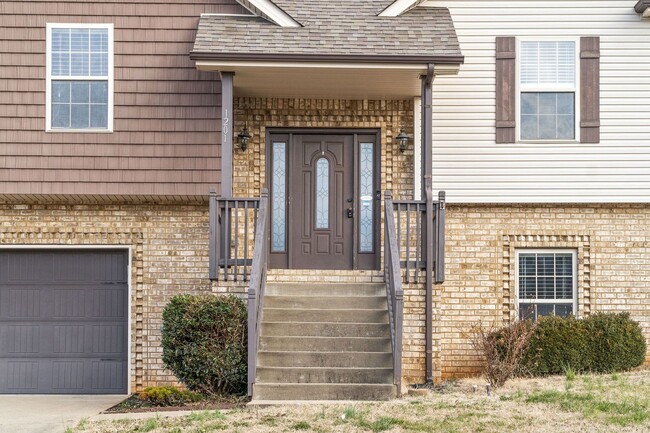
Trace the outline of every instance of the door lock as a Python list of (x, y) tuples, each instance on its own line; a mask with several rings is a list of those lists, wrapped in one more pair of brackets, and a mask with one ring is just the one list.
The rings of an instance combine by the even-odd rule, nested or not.
[(353, 218), (353, 208), (351, 207), (350, 206), (347, 210), (347, 217), (349, 218)]

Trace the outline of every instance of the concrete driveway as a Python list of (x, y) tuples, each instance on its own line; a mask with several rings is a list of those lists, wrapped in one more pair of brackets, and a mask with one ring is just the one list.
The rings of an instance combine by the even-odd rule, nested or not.
[(28, 396), (24, 395), (0, 395), (0, 433), (63, 433), (67, 427), (73, 427), (82, 419), (92, 417), (125, 399), (126, 395), (98, 396), (75, 395), (71, 396), (49, 395)]

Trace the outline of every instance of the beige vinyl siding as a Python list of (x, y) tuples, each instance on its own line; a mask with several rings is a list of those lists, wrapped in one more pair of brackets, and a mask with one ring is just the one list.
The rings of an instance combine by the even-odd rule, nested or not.
[[(220, 184), (220, 85), (217, 74), (197, 71), (189, 56), (201, 13), (248, 13), (233, 0), (81, 0), (49, 1), (3, 0), (0, 4), (0, 196), (24, 199), (38, 194), (41, 201), (49, 197), (80, 195), (92, 196), (97, 202), (110, 196), (158, 196), (157, 200), (205, 200), (211, 186)], [(114, 133), (45, 132), (46, 23), (92, 23), (114, 23)]]
[[(538, 1), (448, 1), (428, 0), (424, 6), (449, 7), (455, 24), (465, 61), (458, 76), (437, 77), (434, 83), (433, 131), (434, 147), (433, 177), (435, 189), (446, 190), (450, 202), (534, 203), (539, 202), (650, 202), (650, 20), (641, 20), (634, 10), (635, 1), (572, 1), (560, 0)], [(497, 36), (569, 37), (596, 36), (601, 37), (601, 139), (600, 144), (560, 143), (522, 144), (495, 144), (495, 40)]]

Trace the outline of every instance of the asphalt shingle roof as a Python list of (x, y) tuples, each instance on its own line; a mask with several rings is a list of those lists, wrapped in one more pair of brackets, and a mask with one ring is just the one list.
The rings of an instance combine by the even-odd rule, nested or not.
[(318, 55), (385, 56), (460, 57), (461, 53), (452, 19), (447, 8), (417, 7), (397, 17), (384, 17), (376, 16), (392, 1), (382, 0), (301, 0), (277, 0), (273, 2), (300, 23), (302, 27), (281, 27), (259, 17), (207, 16), (201, 17), (193, 51), (195, 57), (205, 54), (263, 54)]

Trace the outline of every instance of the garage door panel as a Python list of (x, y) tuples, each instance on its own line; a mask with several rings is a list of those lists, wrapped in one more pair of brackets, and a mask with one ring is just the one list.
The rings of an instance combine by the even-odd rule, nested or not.
[(0, 357), (23, 358), (40, 358), (77, 356), (106, 357), (126, 357), (125, 350), (127, 346), (128, 328), (126, 324), (120, 321), (90, 324), (81, 322), (73, 323), (59, 321), (39, 324), (9, 324), (5, 321), (0, 328)]
[[(0, 249), (0, 393), (127, 393), (128, 314), (127, 253), (120, 251), (39, 251), (33, 254)], [(12, 267), (19, 272), (27, 272), (25, 267), (16, 263), (16, 257), (25, 259), (39, 269), (40, 281), (35, 281), (31, 276), (27, 279), (1, 272)], [(75, 265), (64, 265), (71, 262)]]

